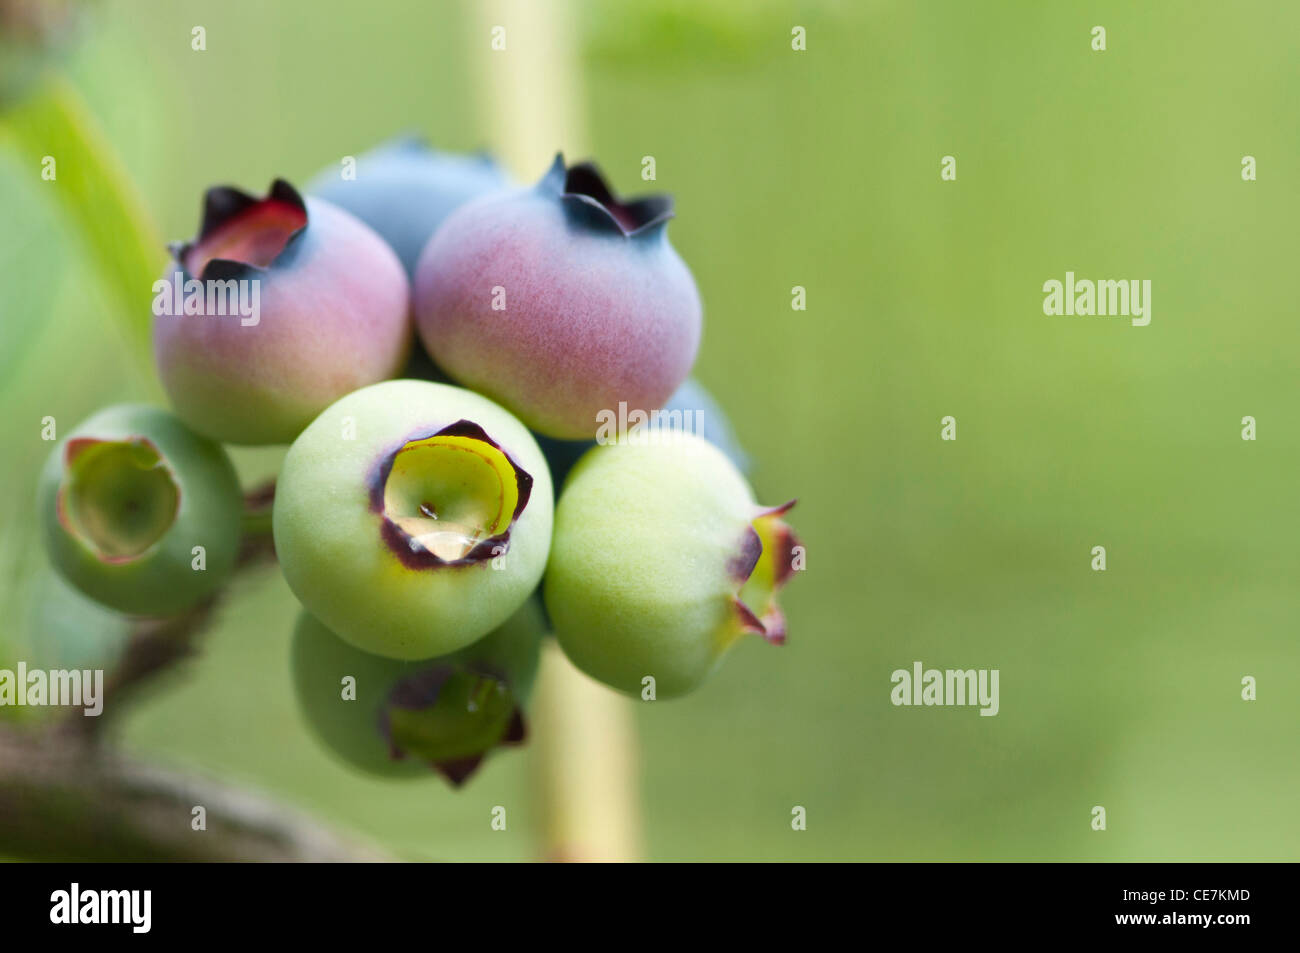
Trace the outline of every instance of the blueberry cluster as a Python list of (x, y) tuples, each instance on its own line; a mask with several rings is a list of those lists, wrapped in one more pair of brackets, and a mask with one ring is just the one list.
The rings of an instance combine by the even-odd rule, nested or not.
[(743, 475), (746, 460), (713, 400), (689, 377), (701, 336), (701, 302), (692, 274), (665, 236), (673, 205), (666, 196), (620, 201), (593, 165), (555, 162), (535, 186), (517, 187), (490, 158), (448, 155), (402, 140), (318, 176), (303, 194), (279, 179), (263, 198), (226, 187), (209, 189), (197, 238), (177, 245), (155, 292), (154, 352), (172, 411), (142, 406), (109, 407), (81, 424), (56, 447), (42, 476), (40, 502), (52, 562), (77, 589), (123, 614), (153, 616), (179, 613), (210, 597), (229, 579), (240, 547), (245, 500), (223, 445), (290, 444), (276, 483), (271, 524), (278, 563), (303, 608), (292, 642), (294, 681), (303, 712), (326, 746), (357, 767), (386, 776), (418, 776), (430, 766), (460, 784), (493, 746), (520, 742), (542, 639), (550, 630), (579, 669), (621, 691), (654, 698), (682, 695), (701, 683), (736, 639), (750, 632), (780, 644), (786, 627), (774, 594), (796, 568), (798, 545), (779, 508), (760, 507)]

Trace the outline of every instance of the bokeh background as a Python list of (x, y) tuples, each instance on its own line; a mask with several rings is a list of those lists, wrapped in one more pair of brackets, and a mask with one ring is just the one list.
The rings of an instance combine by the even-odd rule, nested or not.
[[(1295, 283), (1300, 7), (1272, 2), (795, 2), (791, 0), (576, 0), (571, 33), (589, 149), (622, 192), (642, 192), (640, 157), (656, 156), (659, 187), (678, 198), (670, 237), (694, 270), (706, 305), (706, 331), (696, 375), (723, 401), (754, 460), (760, 499), (801, 498), (792, 518), (809, 547), (809, 566), (785, 591), (792, 636), (783, 650), (750, 641), (693, 697), (636, 707), (645, 851), (649, 859), (1274, 860), (1300, 857), (1298, 517), (1293, 482), (1300, 460)], [(492, 144), (479, 92), (489, 42), (466, 3), (331, 0), (116, 0), (97, 4), (59, 67), (162, 237), (192, 236), (204, 187), (222, 181), (260, 191), (277, 174), (297, 181), (395, 134), (415, 129), (449, 150)], [(319, 750), (297, 715), (288, 682), (288, 641), (296, 604), (276, 572), (243, 578), (197, 657), (134, 707), (115, 729), (130, 752), (267, 791), (410, 857), (489, 860), (536, 857), (535, 755), (502, 753), (460, 793), (435, 780), (394, 785), (354, 776)], [(0, 518), (4, 518), (0, 626), (10, 656), (43, 634), (33, 498), (45, 414), (68, 426), (106, 402), (162, 398), (131, 325), (146, 317), (148, 288), (130, 315), (25, 139), (0, 133)], [(1001, 712), (891, 706), (889, 673), (917, 661), (936, 667), (1001, 669)], [(1121, 318), (1043, 316), (1041, 286), (1069, 270), (1090, 278), (1151, 278), (1152, 324), (1137, 329)], [(237, 454), (249, 481), (275, 470), (275, 451)], [(509, 831), (490, 830), (490, 806), (510, 806)], [(1258, 182), (1241, 181), (1241, 156), (1258, 158)], [(941, 156), (957, 157), (957, 181), (940, 181)], [(940, 441), (942, 416), (958, 419), (958, 441)], [(807, 287), (807, 311), (791, 311), (791, 286)], [(1090, 571), (1094, 545), (1107, 547), (1108, 571)], [(1244, 675), (1258, 678), (1258, 701), (1240, 699)], [(1258, 419), (1258, 441), (1241, 440), (1242, 416)], [(807, 51), (791, 51), (792, 26), (807, 28)], [(1107, 808), (1108, 830), (1090, 829), (1092, 806)], [(1107, 51), (1090, 49), (1092, 26), (1107, 28)], [(791, 830), (792, 806), (807, 808), (807, 831)], [(207, 51), (190, 49), (193, 26), (207, 28)]]

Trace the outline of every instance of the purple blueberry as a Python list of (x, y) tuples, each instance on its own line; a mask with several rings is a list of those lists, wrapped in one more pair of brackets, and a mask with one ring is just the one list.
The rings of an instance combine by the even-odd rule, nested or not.
[(154, 350), (162, 382), (177, 413), (195, 430), (218, 441), (240, 444), (290, 443), (315, 416), (341, 396), (400, 373), (412, 346), (409, 283), (396, 255), (375, 232), (352, 215), (322, 200), (302, 198), (289, 183), (276, 179), (265, 199), (226, 186), (207, 191), (200, 234), (194, 241), (173, 246), (173, 261), (154, 289)]
[(394, 250), (412, 278), (421, 252), (442, 221), (464, 202), (510, 187), (509, 179), (495, 160), (486, 154), (462, 155), (438, 151), (418, 137), (404, 137), (381, 145), (357, 158), (354, 179), (343, 179), (340, 166), (324, 169), (305, 187), (308, 194), (334, 203), (370, 225)]
[(535, 431), (562, 439), (589, 439), (595, 435), (599, 412), (618, 408), (620, 402), (646, 411), (662, 406), (690, 372), (700, 340), (701, 306), (693, 276), (667, 239), (665, 227), (672, 214), (672, 200), (660, 195), (624, 203), (613, 196), (595, 166), (583, 163), (568, 169), (559, 157), (537, 186), (482, 198), (461, 207), (444, 222), (422, 254), (414, 279), (417, 329), (431, 356), (452, 378), (502, 403)]

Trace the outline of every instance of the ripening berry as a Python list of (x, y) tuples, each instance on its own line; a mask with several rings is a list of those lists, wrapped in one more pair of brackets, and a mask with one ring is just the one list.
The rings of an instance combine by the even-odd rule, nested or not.
[(155, 288), (153, 338), (157, 368), (173, 408), (193, 429), (213, 439), (234, 444), (287, 444), (330, 403), (353, 390), (395, 376), (406, 363), (412, 341), (409, 283), (394, 252), (374, 231), (350, 214), (320, 199), (303, 199), (290, 184), (278, 179), (264, 199), (227, 187), (208, 189), (200, 235), (192, 242), (173, 246), (174, 259)]
[(757, 505), (744, 478), (722, 452), (701, 437), (685, 434), (645, 442), (596, 446), (571, 471), (557, 505), (552, 556), (543, 588), (546, 608), (561, 646), (577, 667), (606, 684), (629, 693), (640, 692), (645, 677), (654, 677), (658, 697), (681, 695), (693, 689), (716, 667), (725, 651), (746, 633), (756, 633), (773, 643), (785, 642), (785, 620), (774, 596), (794, 570), (795, 537), (781, 517), (794, 503), (771, 509)]
[(347, 210), (375, 230), (394, 249), (409, 276), (413, 276), (420, 253), (443, 220), (464, 202), (510, 187), (508, 177), (492, 157), (486, 154), (462, 155), (433, 149), (423, 139), (408, 137), (387, 142), (357, 157), (353, 176), (345, 178), (337, 165), (324, 169), (308, 183), (305, 191)]
[(442, 224), (420, 258), (413, 291), (418, 331), (431, 357), (454, 380), (494, 398), (537, 432), (563, 439), (593, 439), (600, 411), (626, 406), (647, 411), (662, 406), (691, 370), (701, 335), (701, 305), (693, 276), (666, 238), (666, 224), (672, 216), (672, 201), (663, 195), (626, 202), (614, 198), (595, 166), (585, 163), (567, 169), (561, 157), (537, 186), (482, 198), (461, 207)]

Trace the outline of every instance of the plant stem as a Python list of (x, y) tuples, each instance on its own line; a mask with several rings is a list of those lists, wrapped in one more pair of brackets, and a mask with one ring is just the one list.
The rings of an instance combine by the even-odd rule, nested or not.
[[(48, 861), (366, 861), (392, 859), (376, 848), (330, 831), (316, 821), (253, 792), (229, 787), (213, 780), (132, 761), (89, 744), (83, 737), (55, 728), (40, 732), (0, 729), (0, 852), (26, 859)], [(206, 829), (194, 830), (195, 807), (203, 807)]]
[(243, 514), (241, 519), (242, 537), (239, 564), (241, 568), (262, 561), (275, 559), (274, 543), (272, 532), (272, 516), (276, 484), (273, 478), (245, 492)]
[(634, 726), (629, 702), (578, 672), (550, 639), (544, 650), (533, 714), (535, 753), (540, 769), (539, 785), (543, 812), (544, 858), (555, 861), (636, 861), (641, 855)]

